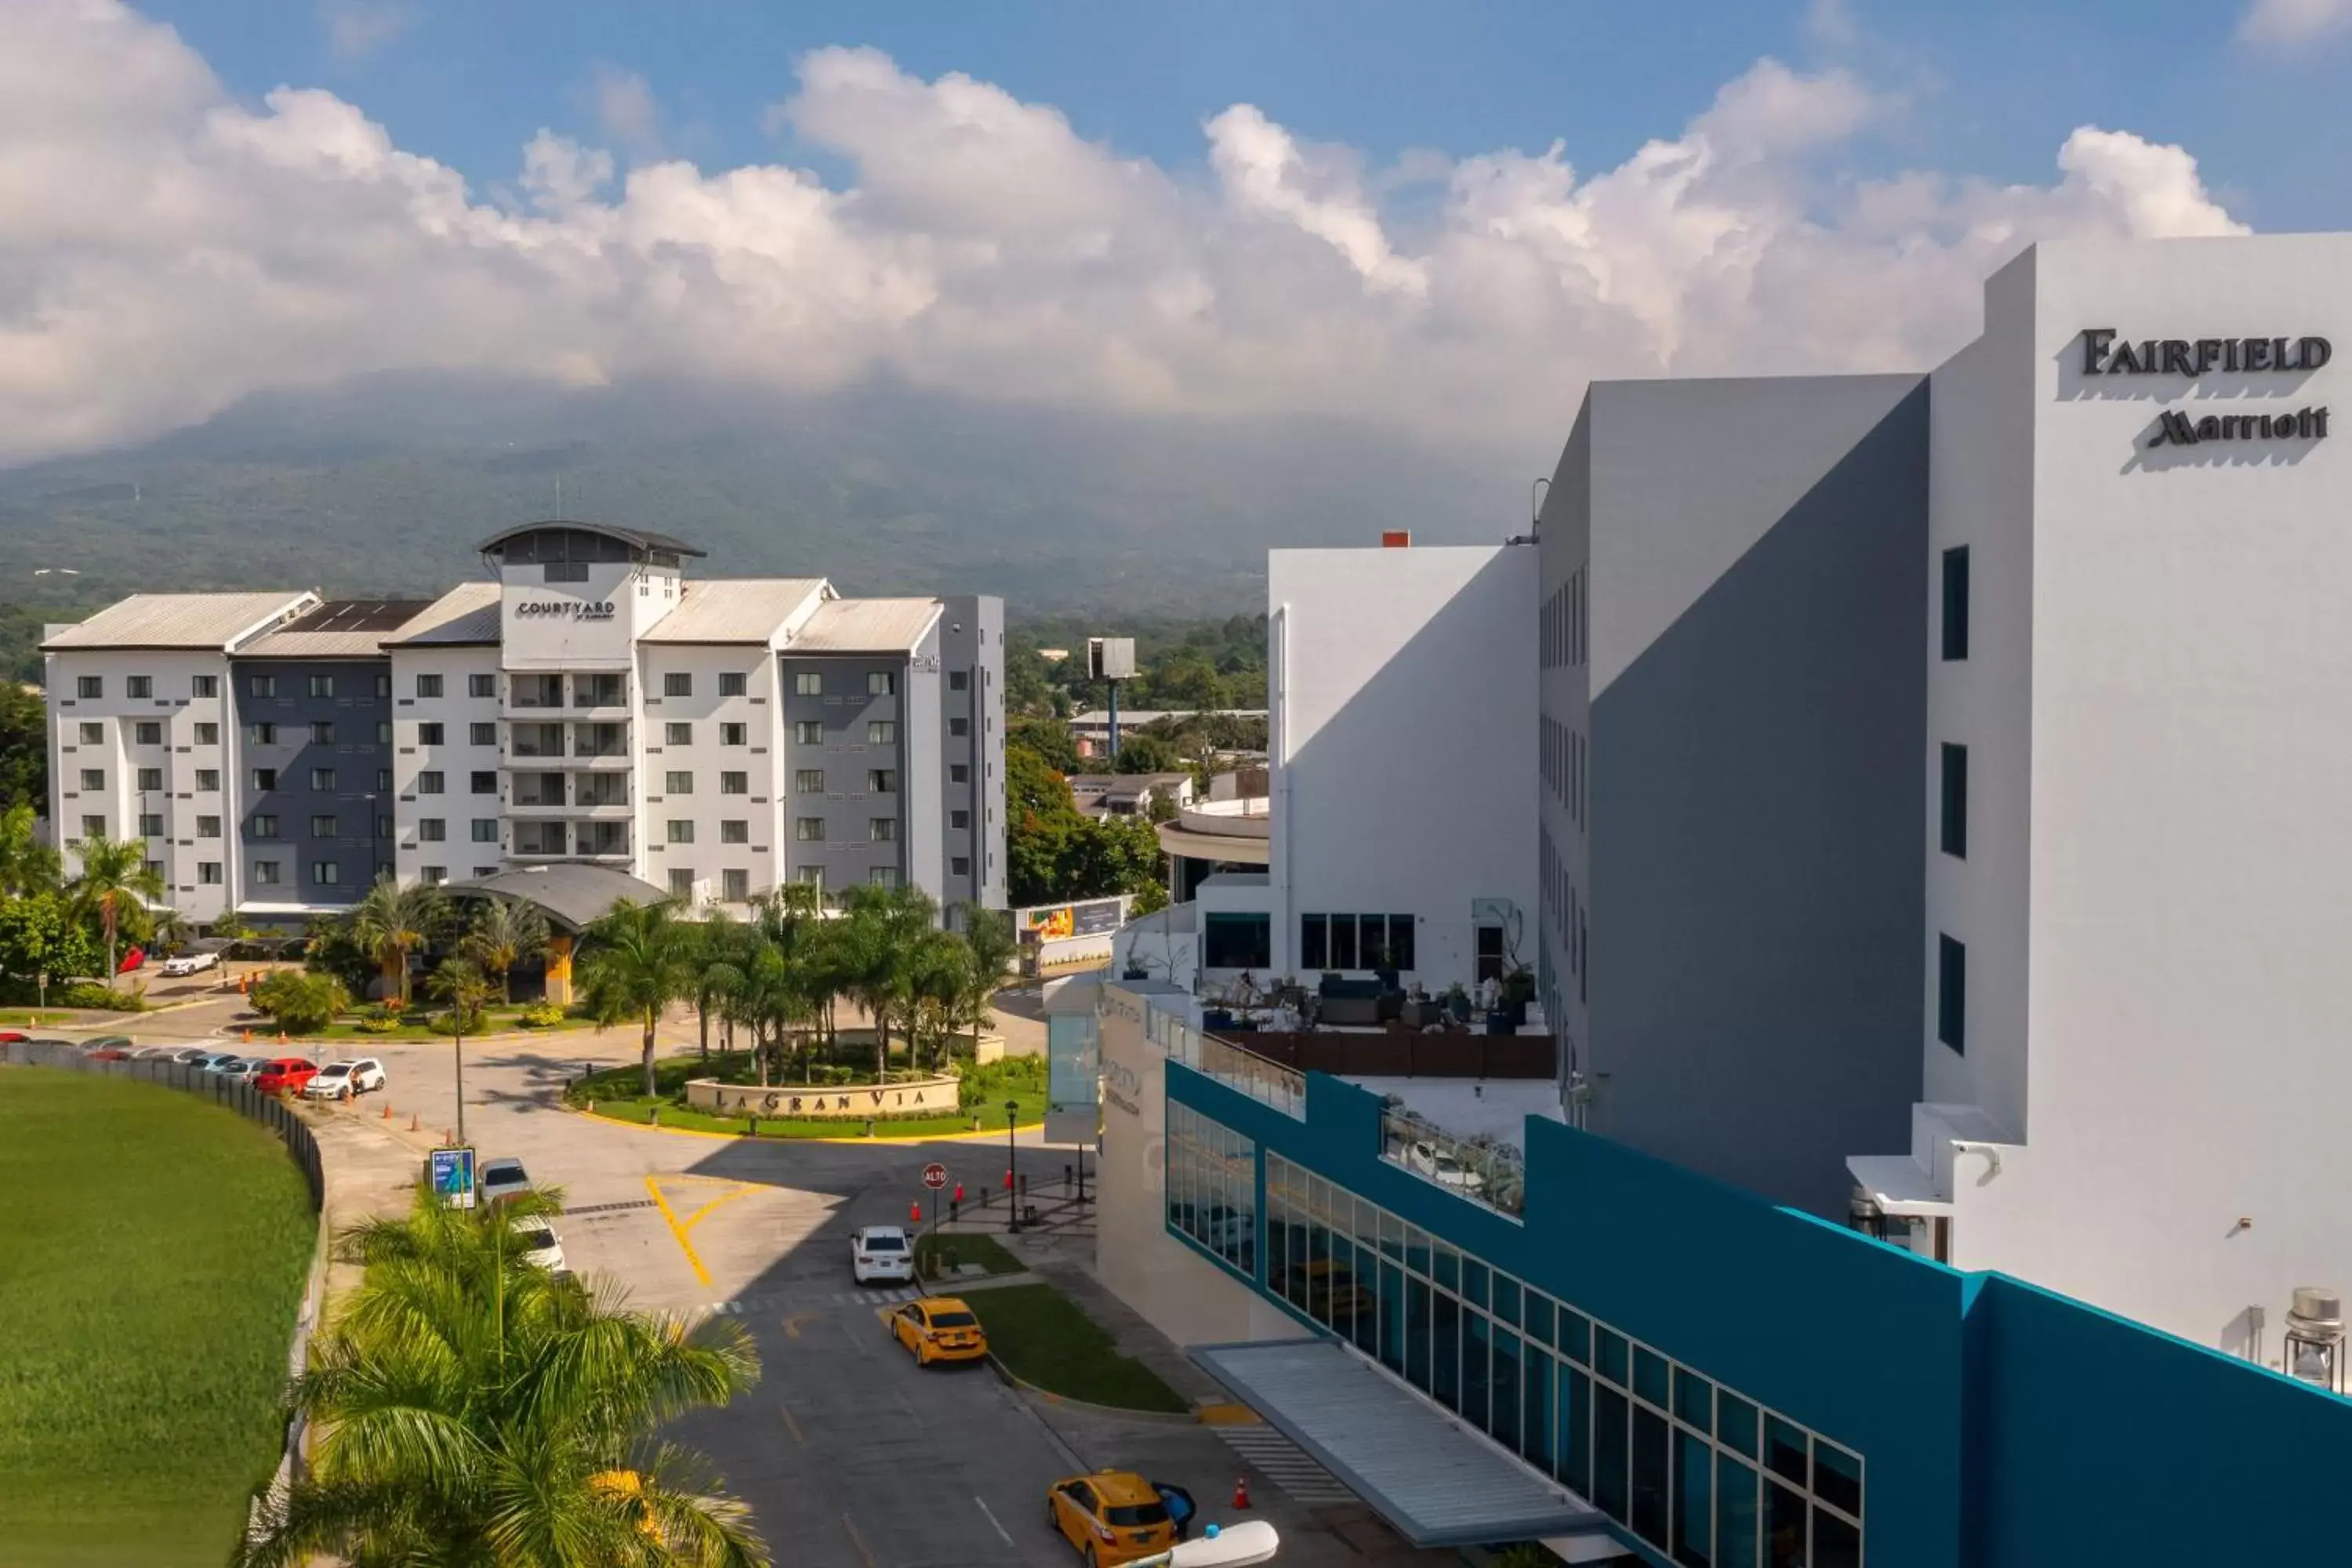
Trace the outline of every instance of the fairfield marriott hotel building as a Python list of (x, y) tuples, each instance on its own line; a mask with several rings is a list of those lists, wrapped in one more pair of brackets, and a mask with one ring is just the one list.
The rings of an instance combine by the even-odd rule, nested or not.
[[(1524, 574), (1525, 622), (1462, 616), (1457, 689), (1507, 692), (1528, 664), (1534, 780), (1458, 778), (1448, 815), (1529, 867), (1539, 1010), (1559, 1060), (1558, 1116), (1453, 1129), (1437, 1091), (1290, 1070), (1241, 1033), (1203, 1030), (1201, 999), (1160, 979), (1103, 983), (1102, 1277), (1267, 1420), (1422, 1545), (1544, 1539), (1563, 1559), (1738, 1568), (2051, 1568), (2352, 1561), (2352, 1528), (2328, 1477), (2352, 1468), (2340, 1287), (2352, 1283), (2347, 1053), (2352, 900), (2352, 458), (2336, 419), (2352, 328), (2352, 235), (2040, 245), (1987, 280), (1981, 335), (1937, 367), (1910, 374), (1595, 384), (1576, 416), (1534, 533), (1479, 572)], [(1273, 865), (1298, 856), (1281, 826), (1329, 809), (1311, 782), (1316, 716), (1285, 709), (1350, 646), (1303, 552), (1276, 577)], [(1413, 833), (1428, 805), (1360, 771), (1346, 805), (1365, 843)], [(1354, 905), (1469, 918), (1495, 878), (1465, 848), (1476, 884), (1416, 906), (1367, 886)], [(1449, 552), (1392, 550), (1347, 568), (1443, 586)], [(1505, 720), (1482, 755), (1517, 754)]]

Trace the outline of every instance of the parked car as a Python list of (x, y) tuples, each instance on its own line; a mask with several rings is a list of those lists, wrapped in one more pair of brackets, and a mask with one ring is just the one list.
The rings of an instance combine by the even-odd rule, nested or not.
[(126, 1061), (131, 1059), (131, 1053), (118, 1047), (102, 1047), (87, 1052), (85, 1059), (100, 1061)]
[[(148, 1060), (175, 1059), (184, 1047), (175, 1044), (152, 1044), (133, 1049), (131, 1054), (134, 1059)], [(126, 1037), (104, 1037), (91, 1044), (118, 1044), (128, 1047), (131, 1043)]]
[(1135, 1472), (1108, 1470), (1058, 1481), (1048, 1493), (1049, 1523), (1090, 1563), (1110, 1568), (1169, 1552), (1176, 1542), (1174, 1523), (1165, 1500), (1152, 1484)]
[(202, 1067), (218, 1053), (210, 1046), (197, 1046), (184, 1048), (172, 1054), (172, 1059), (183, 1065)]
[(961, 1299), (937, 1297), (910, 1301), (892, 1311), (885, 1321), (891, 1336), (921, 1366), (935, 1361), (971, 1361), (984, 1358), (988, 1352), (985, 1332), (976, 1314)]
[(1408, 1151), (1408, 1164), (1441, 1184), (1466, 1193), (1476, 1193), (1485, 1186), (1485, 1176), (1467, 1168), (1450, 1152), (1440, 1148), (1433, 1142), (1422, 1141), (1412, 1143)]
[(362, 1058), (355, 1060), (332, 1062), (323, 1065), (303, 1088), (303, 1095), (311, 1098), (348, 1100), (362, 1092), (382, 1089), (386, 1081), (384, 1070), (376, 1058)]
[(511, 1226), (517, 1238), (524, 1247), (522, 1256), (527, 1262), (558, 1275), (569, 1272), (560, 1239), (551, 1222), (544, 1216), (518, 1216), (512, 1219)]
[(484, 1163), (478, 1169), (477, 1179), (477, 1192), (479, 1202), (486, 1205), (532, 1189), (532, 1184), (520, 1160), (509, 1156)]
[(250, 1079), (253, 1088), (265, 1094), (299, 1093), (318, 1070), (317, 1065), (305, 1058), (290, 1057), (266, 1059)]
[(851, 1235), (853, 1281), (860, 1285), (877, 1282), (907, 1283), (913, 1279), (913, 1254), (906, 1231), (899, 1226), (862, 1226)]
[(0, 1030), (0, 1044), (16, 1044), (28, 1042), (32, 1037), (23, 1031), (12, 1030)]
[(181, 953), (166, 960), (162, 966), (162, 973), (168, 977), (194, 974), (217, 966), (222, 960), (219, 951), (200, 951)]
[(146, 960), (146, 954), (142, 947), (133, 946), (123, 953), (116, 972), (118, 975), (131, 973), (143, 966)]
[(84, 1049), (116, 1048), (129, 1053), (132, 1051), (134, 1042), (128, 1037), (118, 1035), (109, 1035), (91, 1037), (79, 1043)]
[(250, 1085), (267, 1063), (265, 1058), (241, 1058), (229, 1060), (215, 1069), (221, 1077), (231, 1081)]
[(247, 1058), (231, 1051), (215, 1055), (204, 1066), (203, 1069), (205, 1074), (215, 1076), (240, 1076)]

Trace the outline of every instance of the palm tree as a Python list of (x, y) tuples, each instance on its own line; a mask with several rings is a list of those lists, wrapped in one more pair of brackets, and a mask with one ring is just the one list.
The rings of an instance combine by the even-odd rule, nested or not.
[(585, 934), (595, 943), (582, 966), (582, 993), (589, 1011), (601, 1028), (632, 1018), (641, 1024), (645, 1096), (650, 1100), (658, 1093), (656, 1068), (656, 1028), (668, 1005), (693, 994), (690, 926), (676, 918), (674, 901), (665, 900), (640, 905), (625, 899), (590, 926)]
[(738, 1321), (718, 1318), (690, 1330), (683, 1319), (626, 1310), (616, 1290), (549, 1274), (523, 1258), (516, 1224), (559, 1211), (557, 1194), (523, 1194), (493, 1208), (453, 1209), (422, 1197), (410, 1216), (373, 1220), (338, 1237), (336, 1255), (367, 1271), (289, 1392), (289, 1411), (306, 1417), (314, 1435), (309, 1473), (261, 1510), (258, 1528), (238, 1552), (239, 1568), (290, 1568), (325, 1554), (348, 1563), (437, 1568), (763, 1568), (769, 1560), (741, 1503), (719, 1492), (703, 1460), (657, 1436), (666, 1425), (693, 1409), (723, 1407), (757, 1381), (759, 1362)]
[(412, 956), (433, 941), (447, 919), (447, 901), (437, 889), (421, 883), (402, 887), (391, 872), (381, 875), (346, 917), (353, 939), (382, 969), (386, 991), (404, 1007), (411, 998), (410, 968)]
[(709, 1055), (709, 1022), (714, 1012), (725, 1015), (727, 999), (741, 982), (740, 960), (743, 955), (746, 931), (723, 911), (715, 910), (692, 931), (690, 957), (695, 969), (692, 998), (697, 1011), (700, 1058), (707, 1064)]
[(107, 958), (106, 984), (112, 985), (117, 971), (120, 937), (126, 931), (134, 936), (148, 924), (150, 906), (163, 900), (167, 890), (162, 877), (145, 859), (142, 841), (112, 839), (100, 833), (84, 839), (78, 851), (81, 869), (69, 887), (75, 905), (87, 913), (94, 913), (100, 924)]
[(1011, 973), (1019, 950), (1010, 911), (991, 910), (968, 902), (961, 905), (961, 931), (971, 958), (969, 991), (958, 1000), (958, 1026), (971, 1027), (976, 1047), (979, 1031), (993, 1023), (989, 1009), (994, 994)]
[(499, 990), (476, 964), (461, 957), (446, 958), (434, 973), (429, 984), (433, 995), (449, 1007), (452, 1030), (457, 1106), (457, 1139), (461, 1145), (465, 1141), (465, 1105), (462, 1072), (462, 1046), (468, 1026), (479, 1024), (481, 1011)]
[(39, 841), (35, 808), (28, 800), (0, 810), (0, 896), (28, 897), (57, 889), (60, 876), (60, 859), (55, 848)]
[(548, 922), (538, 906), (520, 899), (491, 898), (477, 911), (462, 944), (466, 954), (483, 971), (497, 977), (500, 1002), (511, 1003), (510, 972), (513, 967), (544, 950), (551, 936)]

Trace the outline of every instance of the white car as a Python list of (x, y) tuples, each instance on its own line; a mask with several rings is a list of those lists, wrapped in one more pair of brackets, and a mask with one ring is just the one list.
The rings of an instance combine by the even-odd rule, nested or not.
[(166, 977), (194, 974), (218, 965), (221, 961), (219, 952), (215, 951), (184, 952), (166, 960), (162, 966), (161, 973)]
[(1413, 1142), (1409, 1152), (1409, 1164), (1443, 1185), (1463, 1192), (1476, 1192), (1485, 1186), (1485, 1176), (1464, 1166), (1451, 1152), (1438, 1148), (1433, 1142)]
[(478, 1171), (477, 1192), (478, 1201), (486, 1206), (504, 1198), (532, 1189), (532, 1184), (520, 1161), (510, 1156), (483, 1163)]
[(527, 1262), (555, 1274), (569, 1272), (560, 1239), (551, 1222), (543, 1216), (518, 1216), (511, 1221), (512, 1231), (524, 1248), (521, 1255)]
[(308, 1098), (349, 1100), (357, 1094), (385, 1087), (385, 1073), (380, 1062), (373, 1058), (362, 1058), (353, 1061), (337, 1061), (323, 1065), (305, 1085), (301, 1092)]
[(913, 1279), (913, 1252), (905, 1229), (896, 1226), (865, 1226), (854, 1232), (851, 1237), (853, 1280), (859, 1285), (880, 1282), (907, 1283)]

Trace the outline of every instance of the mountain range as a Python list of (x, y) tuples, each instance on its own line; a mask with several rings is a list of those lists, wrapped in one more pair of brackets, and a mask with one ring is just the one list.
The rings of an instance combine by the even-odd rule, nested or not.
[(10, 598), (85, 604), (139, 589), (286, 585), (344, 594), (429, 594), (477, 571), (476, 543), (512, 522), (555, 516), (630, 522), (678, 535), (707, 549), (709, 575), (826, 575), (852, 594), (987, 591), (1006, 595), (1013, 615), (1090, 611), (1214, 616), (1263, 608), (1264, 553), (1270, 545), (1366, 544), (1400, 527), (1432, 543), (1496, 540), (1523, 528), (1526, 481), (1488, 461), (1420, 448), (1389, 432), (1339, 423), (1115, 416), (975, 401), (879, 382), (803, 398), (699, 384), (572, 388), (520, 379), (409, 372), (251, 397), (206, 422), (138, 447), (0, 470), (0, 583)]

